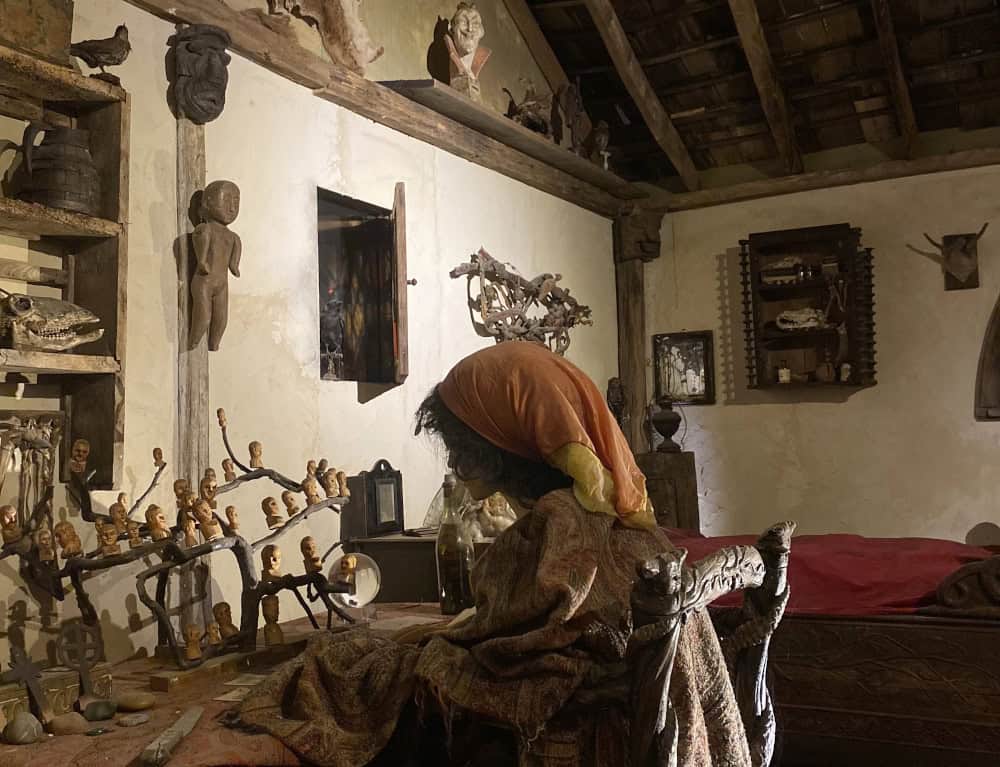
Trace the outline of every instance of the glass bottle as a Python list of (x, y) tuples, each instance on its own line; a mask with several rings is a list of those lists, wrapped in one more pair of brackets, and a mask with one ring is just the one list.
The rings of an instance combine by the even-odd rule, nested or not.
[(436, 554), (440, 604), (442, 615), (454, 615), (466, 608), (474, 606), (471, 584), (471, 572), (474, 560), (474, 546), (461, 513), (462, 494), (459, 490), (455, 475), (447, 474), (442, 487), (444, 502), (437, 539)]

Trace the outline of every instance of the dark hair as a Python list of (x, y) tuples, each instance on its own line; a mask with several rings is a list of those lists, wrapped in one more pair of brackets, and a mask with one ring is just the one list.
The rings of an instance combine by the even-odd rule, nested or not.
[(448, 408), (435, 387), (417, 409), (415, 435), (425, 431), (435, 434), (443, 443), (449, 454), (449, 463), (460, 480), (476, 479), (491, 484), (512, 497), (535, 500), (554, 490), (571, 487), (574, 481), (558, 469), (547, 464), (522, 457), (494, 445), (468, 426)]

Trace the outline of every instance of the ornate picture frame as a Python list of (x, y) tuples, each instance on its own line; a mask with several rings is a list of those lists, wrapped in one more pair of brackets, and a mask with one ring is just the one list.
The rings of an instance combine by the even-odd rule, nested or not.
[(655, 377), (656, 402), (695, 405), (709, 405), (715, 403), (714, 356), (714, 339), (712, 330), (658, 334), (653, 336), (653, 353)]

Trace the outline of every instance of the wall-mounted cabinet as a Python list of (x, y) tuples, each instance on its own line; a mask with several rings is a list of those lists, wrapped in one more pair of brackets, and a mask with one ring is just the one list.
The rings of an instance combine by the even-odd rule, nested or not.
[(320, 375), (325, 380), (393, 385), (403, 383), (408, 375), (408, 347), (405, 198), (404, 184), (398, 183), (395, 188), (393, 209), (387, 209), (322, 189), (318, 191), (318, 219)]
[(875, 385), (875, 345), (872, 252), (861, 245), (861, 230), (846, 224), (833, 225), (753, 234), (741, 243), (741, 271), (748, 386), (754, 388), (835, 387), (848, 390)]
[[(28, 242), (28, 261), (0, 259), (0, 278), (15, 281), (17, 291), (30, 296), (60, 297), (95, 313), (104, 331), (102, 338), (67, 351), (47, 352), (0, 347), (0, 374), (16, 373), (21, 381), (58, 391), (66, 423), (65, 447), (82, 437), (91, 443), (89, 468), (95, 472), (91, 487), (109, 489), (119, 484), (122, 463), (126, 300), (129, 125), (129, 95), (119, 87), (0, 44), (0, 114), (46, 130), (54, 130), (53, 143), (80, 136), (100, 183), (88, 213), (42, 203), (43, 193), (27, 193), (17, 185), (26, 172), (22, 167), (7, 175), (6, 198), (0, 193), (0, 234)], [(49, 164), (47, 180), (57, 185), (68, 173), (57, 162)], [(23, 148), (16, 163), (24, 164)]]

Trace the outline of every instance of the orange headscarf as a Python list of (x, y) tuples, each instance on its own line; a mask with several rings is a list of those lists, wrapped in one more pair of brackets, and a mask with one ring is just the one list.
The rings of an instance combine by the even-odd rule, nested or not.
[(481, 350), (460, 361), (437, 387), (446, 406), (463, 422), (494, 445), (528, 459), (545, 462), (563, 471), (574, 480), (574, 492), (579, 502), (589, 511), (614, 514), (630, 527), (653, 527), (655, 522), (645, 485), (645, 478), (636, 465), (627, 442), (594, 382), (573, 364), (538, 344), (527, 342), (507, 342)]

